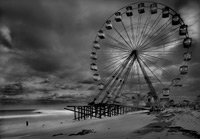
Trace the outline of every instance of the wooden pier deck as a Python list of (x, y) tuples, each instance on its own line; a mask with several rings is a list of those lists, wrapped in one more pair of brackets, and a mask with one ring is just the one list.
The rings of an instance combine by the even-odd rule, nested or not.
[(136, 111), (140, 109), (140, 108), (135, 107), (131, 106), (118, 105), (114, 104), (108, 104), (104, 105), (97, 104), (93, 105), (89, 105), (79, 106), (72, 105), (74, 106), (68, 106), (65, 108), (63, 109), (69, 110), (74, 112), (74, 120), (80, 120), (85, 119), (83, 120), (90, 118), (90, 119), (95, 118), (111, 117), (114, 116), (126, 114), (126, 113)]

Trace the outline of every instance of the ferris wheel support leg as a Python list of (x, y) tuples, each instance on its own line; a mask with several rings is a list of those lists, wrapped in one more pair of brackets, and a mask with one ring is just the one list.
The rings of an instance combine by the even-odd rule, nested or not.
[(158, 98), (157, 94), (156, 93), (155, 88), (153, 86), (151, 81), (150, 80), (149, 76), (148, 76), (146, 71), (142, 65), (140, 60), (137, 58), (137, 60), (141, 69), (142, 72), (144, 76), (144, 78), (147, 83), (150, 90), (150, 94), (149, 94), (154, 100), (154, 102), (157, 102)]

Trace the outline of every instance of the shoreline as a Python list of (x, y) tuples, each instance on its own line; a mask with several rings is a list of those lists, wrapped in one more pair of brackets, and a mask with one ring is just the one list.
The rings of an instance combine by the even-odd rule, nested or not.
[(50, 115), (48, 116), (53, 115), (72, 115), (73, 113), (73, 112), (66, 110), (52, 110), (36, 109), (19, 109), (15, 110), (3, 110), (1, 111), (0, 109), (0, 112), (2, 112), (0, 116), (0, 120), (6, 119), (19, 118), (23, 118), (28, 117), (26, 118), (33, 117), (45, 116)]

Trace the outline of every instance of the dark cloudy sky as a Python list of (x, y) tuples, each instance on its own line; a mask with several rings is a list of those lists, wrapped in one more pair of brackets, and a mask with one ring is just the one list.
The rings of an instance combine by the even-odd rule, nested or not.
[[(91, 51), (91, 44), (95, 37), (98, 30), (108, 17), (120, 8), (136, 1), (132, 0), (0, 0), (0, 80), (0, 84), (3, 85), (19, 81), (29, 82), (35, 80), (41, 80), (50, 79), (66, 83), (67, 84), (79, 84), (86, 90), (92, 90), (92, 88), (83, 87), (85, 84), (89, 84), (91, 80), (92, 74), (89, 69), (90, 61), (89, 55)], [(180, 13), (186, 24), (190, 25), (189, 32), (194, 40), (193, 45), (193, 59), (190, 64), (189, 73), (185, 79), (184, 83), (186, 84), (183, 90), (183, 95), (179, 93), (177, 96), (183, 97), (188, 96), (195, 96), (200, 93), (200, 70), (200, 42), (199, 44), (200, 37), (199, 29), (200, 23), (200, 4), (199, 0), (162, 0), (158, 2), (161, 2), (168, 5), (179, 13)]]

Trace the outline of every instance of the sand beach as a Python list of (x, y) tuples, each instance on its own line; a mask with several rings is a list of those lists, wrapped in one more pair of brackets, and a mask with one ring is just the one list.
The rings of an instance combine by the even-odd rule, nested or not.
[[(126, 139), (169, 139), (181, 139), (200, 138), (200, 112), (188, 109), (176, 108), (168, 109), (156, 114), (151, 114), (146, 110), (128, 113), (129, 114), (123, 115), (110, 117), (106, 117), (101, 119), (89, 119), (78, 121), (73, 121), (73, 115), (69, 112), (65, 113), (61, 111), (56, 116), (51, 114), (45, 116), (33, 117), (29, 117), (29, 124), (30, 125), (26, 126), (24, 118), (18, 119), (18, 123), (14, 124), (4, 122), (1, 128), (1, 138), (4, 139), (62, 139)], [(40, 110), (38, 114), (47, 114), (49, 111)], [(5, 121), (5, 119), (3, 120), (0, 121)]]

